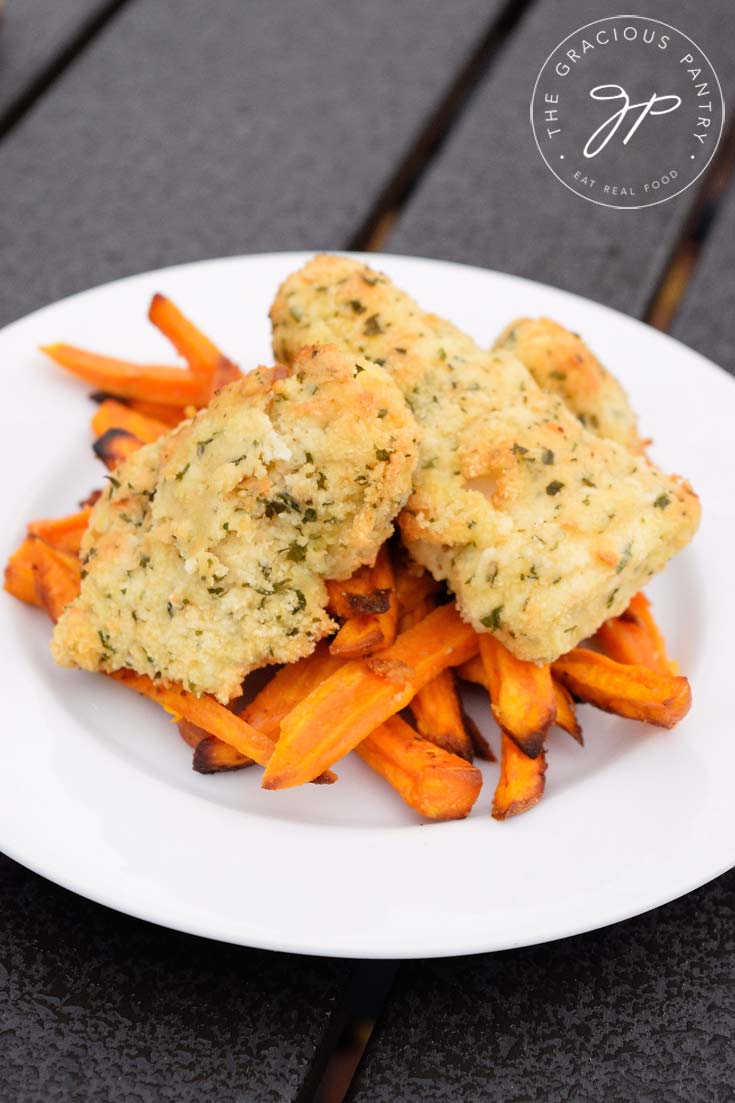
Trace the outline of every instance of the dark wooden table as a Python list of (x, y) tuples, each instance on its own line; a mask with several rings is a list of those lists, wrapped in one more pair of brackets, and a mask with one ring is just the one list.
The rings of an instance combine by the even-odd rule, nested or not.
[[(577, 291), (658, 325), (735, 372), (732, 298), (735, 240), (734, 144), (730, 129), (707, 173), (681, 197), (655, 208), (623, 212), (587, 205), (552, 180), (531, 141), (527, 108), (535, 74), (550, 49), (575, 27), (616, 11), (606, 0), (451, 0), (218, 0), (8, 0), (0, 31), (0, 323), (82, 288), (139, 270), (203, 257), (294, 248), (375, 248), (465, 261), (531, 277)], [(735, 874), (731, 873), (665, 908), (600, 932), (526, 950), (469, 958), (396, 965), (302, 958), (218, 945), (148, 925), (92, 905), (2, 858), (0, 865), (0, 1097), (4, 1101), (335, 1101), (347, 1094), (351, 1101), (627, 1102), (735, 1100)], [(728, 99), (735, 89), (735, 6), (731, 0), (647, 0), (643, 14), (664, 19), (692, 35), (713, 59)], [(368, 1016), (378, 1019), (362, 1060), (358, 1058)]]

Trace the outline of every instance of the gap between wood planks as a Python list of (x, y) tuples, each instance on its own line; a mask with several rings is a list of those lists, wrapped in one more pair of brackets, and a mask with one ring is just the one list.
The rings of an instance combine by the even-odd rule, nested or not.
[(726, 189), (735, 172), (735, 123), (724, 133), (720, 147), (707, 170), (680, 235), (673, 249), (644, 315), (644, 321), (662, 331), (668, 330), (673, 322), (713, 224)]
[(346, 246), (350, 251), (378, 251), (388, 235), (402, 208), (431, 163), (439, 152), (447, 136), (457, 122), (475, 89), (485, 76), (505, 42), (533, 0), (509, 0), (493, 20), (477, 46), (457, 73), (449, 87), (406, 152), (362, 224)]
[[(75, 35), (52, 57), (23, 91), (0, 114), (0, 142), (20, 122), (53, 84), (69, 67), (129, 0), (107, 0), (83, 22)], [(6, 12), (5, 19), (10, 16)]]

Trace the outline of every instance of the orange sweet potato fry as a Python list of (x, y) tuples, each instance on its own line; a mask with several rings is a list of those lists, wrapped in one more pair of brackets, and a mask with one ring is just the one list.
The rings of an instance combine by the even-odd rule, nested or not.
[[(417, 692), (411, 702), (410, 707), (419, 734), (436, 745), (471, 762), (475, 748), (460, 702), (455, 673), (448, 668)], [(402, 579), (396, 590), (403, 596), (400, 602), (399, 631), (404, 632), (425, 618), (435, 607), (434, 593), (437, 587), (431, 575), (418, 576), (405, 567), (396, 575)], [(481, 758), (486, 753), (487, 745), (483, 739)]]
[(183, 741), (194, 750), (195, 750), (204, 739), (210, 738), (209, 733), (203, 729), (185, 719), (180, 719), (176, 725)]
[(684, 677), (655, 671), (643, 666), (623, 664), (595, 652), (577, 647), (551, 664), (553, 673), (577, 698), (591, 703), (600, 709), (622, 716), (670, 729), (687, 714), (691, 705), (691, 692), (688, 680)]
[[(583, 744), (582, 730), (576, 715), (575, 705), (570, 693), (566, 689), (557, 679), (552, 678), (556, 707), (556, 724), (571, 735), (578, 743)], [(457, 673), (462, 680), (488, 688), (489, 683), (480, 656), (476, 656), (457, 669)]]
[(229, 382), (241, 376), (239, 368), (223, 354), (212, 341), (197, 328), (170, 299), (160, 294), (155, 294), (151, 302), (148, 316), (150, 321), (165, 335), (187, 362), (192, 372), (203, 377), (209, 383), (212, 393)]
[(127, 400), (128, 408), (143, 416), (162, 423), (166, 425), (168, 429), (176, 427), (183, 420), (194, 415), (196, 407), (192, 405), (184, 407), (174, 406), (140, 400)]
[(482, 785), (482, 776), (479, 770), (461, 758), (447, 752), (420, 737), (399, 716), (393, 716), (380, 726), (356, 747), (359, 756), (390, 783), (408, 805), (424, 817), (439, 820), (457, 819), (466, 817), (472, 809)]
[(240, 714), (245, 721), (269, 736), (278, 739), (281, 722), (286, 715), (317, 686), (343, 665), (343, 660), (330, 655), (328, 647), (323, 641), (310, 656), (282, 667)]
[(395, 571), (395, 580), (399, 609), (400, 618), (411, 612), (419, 605), (434, 597), (439, 589), (439, 585), (428, 572), (412, 561), (405, 560), (398, 565)]
[(33, 569), (33, 556), (32, 552), (34, 540), (27, 538), (8, 559), (5, 569), (4, 578), (4, 590), (19, 600), (31, 605), (42, 606), (36, 591), (35, 577)]
[(490, 634), (479, 634), (479, 646), (489, 688), (493, 713), (499, 725), (518, 745), (525, 754), (534, 758), (542, 752), (545, 736), (556, 715), (556, 701), (549, 667), (519, 660)]
[(387, 546), (383, 545), (378, 553), (373, 567), (363, 567), (347, 583), (338, 583), (339, 594), (335, 594), (335, 599), (340, 608), (348, 610), (339, 614), (347, 618), (330, 645), (331, 654), (345, 659), (370, 655), (391, 645), (396, 637), (398, 614), (393, 568)]
[(39, 604), (46, 610), (53, 621), (57, 621), (66, 607), (78, 595), (81, 581), (81, 566), (77, 556), (53, 547), (36, 538), (32, 538), (30, 551), (36, 591)]
[(205, 732), (205, 737), (195, 746), (192, 764), (194, 771), (203, 774), (210, 774), (244, 769), (254, 764), (253, 759), (248, 757), (229, 744), (214, 736), (208, 736)]
[(244, 755), (229, 744), (224, 742), (188, 720), (182, 719), (178, 721), (178, 729), (182, 738), (194, 751), (192, 767), (197, 772), (207, 774), (237, 770), (253, 765), (253, 760)]
[(483, 662), (481, 656), (478, 654), (456, 668), (458, 676), (461, 680), (488, 688), (488, 681)]
[(472, 742), (475, 756), (485, 761), (495, 762), (497, 759), (488, 740), (482, 733), (470, 715), (463, 713), (465, 726)]
[(461, 619), (454, 605), (444, 605), (414, 627), (398, 636), (394, 644), (373, 658), (349, 661), (317, 687), (282, 720), (280, 739), (263, 780), (263, 787), (271, 789), (284, 788), (301, 784), (315, 777), (353, 748), (379, 726), (409, 703), (414, 694), (447, 667), (467, 661), (477, 649), (477, 637)]
[(155, 682), (145, 675), (141, 675), (129, 670), (120, 670), (110, 674), (111, 677), (139, 693), (155, 701), (178, 720), (184, 719), (233, 747), (243, 755), (264, 766), (270, 760), (275, 742), (268, 736), (254, 728), (210, 696), (197, 697), (180, 686), (169, 686)]
[(572, 736), (581, 746), (584, 742), (581, 727), (579, 723), (573, 698), (565, 686), (557, 678), (552, 678), (553, 687), (556, 704), (556, 725)]
[(113, 428), (108, 430), (93, 443), (93, 450), (95, 454), (105, 465), (110, 470), (114, 470), (143, 446), (143, 442), (126, 430)]
[(439, 747), (470, 762), (472, 761), (474, 750), (473, 742), (467, 729), (457, 689), (455, 674), (451, 669), (446, 669), (416, 693), (411, 702), (410, 707), (419, 734)]
[(501, 732), (501, 770), (493, 801), (492, 816), (498, 821), (526, 812), (541, 800), (545, 786), (546, 759), (543, 751), (534, 758), (530, 758), (519, 749), (515, 741), (506, 732)]
[(207, 404), (210, 396), (210, 388), (208, 380), (197, 374), (174, 367), (154, 365), (141, 365), (94, 353), (61, 343), (46, 346), (42, 349), (51, 359), (71, 373), (91, 384), (116, 396), (152, 401), (175, 406), (202, 406)]
[(60, 550), (78, 554), (80, 548), (82, 537), (88, 525), (92, 507), (84, 507), (78, 512), (59, 518), (38, 520), (29, 523), (28, 528), (29, 537), (37, 537)]
[(144, 415), (128, 406), (113, 399), (106, 399), (100, 404), (91, 421), (92, 428), (97, 437), (101, 437), (110, 430), (121, 429), (126, 431), (139, 439), (142, 443), (149, 443), (156, 440), (163, 434), (169, 431), (169, 426), (163, 422)]
[(641, 665), (663, 674), (678, 674), (678, 665), (668, 658), (664, 638), (651, 613), (650, 603), (642, 592), (634, 596), (625, 612), (618, 617), (607, 620), (600, 628), (595, 637), (595, 642), (608, 657), (622, 663)]

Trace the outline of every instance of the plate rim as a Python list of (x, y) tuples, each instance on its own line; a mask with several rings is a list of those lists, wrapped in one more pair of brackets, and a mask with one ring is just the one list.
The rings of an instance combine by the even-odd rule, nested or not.
[[(731, 859), (699, 877), (691, 878), (672, 895), (668, 891), (659, 899), (634, 908), (626, 905), (597, 922), (568, 923), (564, 929), (540, 931), (537, 937), (522, 935), (516, 940), (464, 942), (460, 945), (424, 943), (414, 946), (384, 944), (374, 947), (328, 949), (320, 942), (296, 936), (292, 939), (259, 938), (247, 932), (239, 937), (186, 919), (180, 923), (161, 916), (160, 911), (127, 904), (105, 892), (97, 892), (72, 874), (62, 875), (34, 856), (29, 856), (22, 846), (7, 845), (0, 839), (3, 852), (13, 860), (77, 895), (109, 908), (164, 927), (227, 943), (307, 955), (375, 959), (383, 958), (404, 959), (484, 953), (535, 945), (603, 928), (655, 909), (683, 896), (720, 876), (735, 865), (735, 850)], [(697, 369), (705, 368), (720, 381), (724, 377), (735, 383), (732, 375), (700, 353), (669, 335), (602, 303), (545, 283), (474, 265), (397, 253), (354, 253), (332, 250), (339, 255), (351, 256), (377, 266), (387, 261), (405, 261), (423, 266), (459, 269), (467, 273), (493, 276), (517, 286), (539, 289), (582, 303), (606, 314), (613, 325), (622, 321), (656, 334), (656, 339), (686, 350), (687, 356), (695, 358)], [(189, 262), (129, 275), (75, 292), (71, 295), (44, 305), (0, 329), (0, 340), (14, 335), (16, 329), (33, 322), (45, 313), (103, 289), (113, 291), (120, 286), (151, 277), (164, 279), (168, 273), (246, 262), (255, 263), (265, 260), (284, 260), (296, 267), (315, 254), (314, 250), (285, 251), (235, 255)], [(308, 825), (334, 831), (334, 826)], [(339, 829), (341, 833), (352, 831), (350, 827)]]

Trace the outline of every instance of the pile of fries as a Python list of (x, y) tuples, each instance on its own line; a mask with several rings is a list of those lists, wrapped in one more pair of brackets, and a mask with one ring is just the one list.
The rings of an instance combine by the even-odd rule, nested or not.
[[(348, 582), (328, 582), (329, 611), (341, 627), (330, 641), (322, 641), (311, 656), (281, 668), (253, 698), (241, 697), (226, 707), (209, 696), (198, 697), (178, 685), (167, 685), (125, 669), (109, 676), (157, 702), (177, 720), (180, 734), (194, 751), (193, 769), (208, 774), (259, 765), (265, 768), (263, 787), (273, 789), (338, 780), (330, 767), (352, 749), (390, 784), (409, 806), (425, 818), (443, 820), (466, 817), (477, 800), (483, 778), (473, 759), (496, 760), (491, 747), (462, 710), (459, 681), (485, 686), (500, 733), (500, 773), (492, 804), (492, 816), (499, 821), (531, 809), (542, 798), (545, 782), (547, 733), (555, 724), (583, 743), (575, 704), (582, 701), (627, 718), (670, 729), (687, 713), (691, 703), (690, 685), (671, 661), (644, 594), (637, 594), (624, 614), (604, 623), (589, 647), (577, 647), (547, 667), (518, 660), (490, 634), (479, 635), (461, 619), (449, 595), (395, 543), (381, 548), (374, 566), (361, 568)], [(138, 365), (58, 343), (43, 350), (62, 367), (97, 388), (93, 450), (111, 472), (144, 444), (152, 441), (204, 406), (221, 386), (241, 376), (241, 371), (164, 296), (154, 296), (148, 316), (184, 358), (188, 367)], [(72, 515), (29, 523), (27, 537), (8, 561), (4, 588), (19, 600), (43, 608), (55, 622), (80, 589), (80, 544), (99, 490), (94, 492)]]

